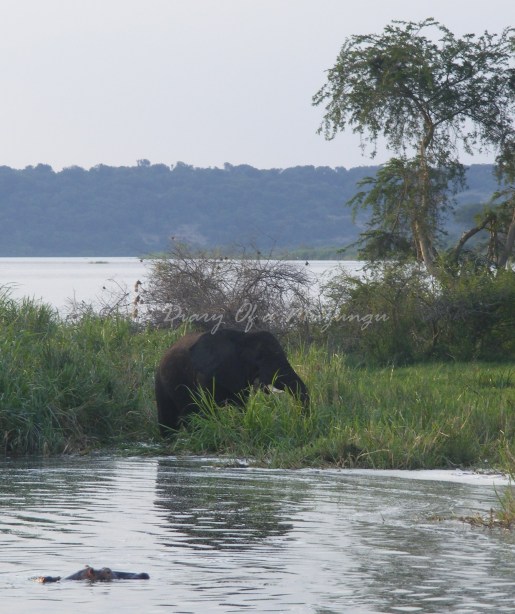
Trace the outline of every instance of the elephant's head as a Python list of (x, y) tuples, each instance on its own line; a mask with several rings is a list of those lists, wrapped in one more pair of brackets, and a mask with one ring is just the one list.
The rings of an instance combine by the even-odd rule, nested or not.
[(309, 404), (309, 396), (306, 386), (289, 363), (285, 353), (278, 341), (271, 333), (263, 331), (251, 333), (245, 333), (241, 340), (240, 353), (243, 363), (247, 365), (250, 374), (249, 381), (264, 386), (272, 386), (280, 390), (287, 390), (299, 398), (306, 408)]

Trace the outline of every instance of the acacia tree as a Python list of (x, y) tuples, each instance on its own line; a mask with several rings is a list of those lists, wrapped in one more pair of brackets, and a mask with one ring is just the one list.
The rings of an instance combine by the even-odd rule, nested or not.
[(423, 261), (430, 272), (435, 270), (437, 233), (442, 229), (444, 208), (449, 206), (448, 184), (461, 180), (463, 173), (458, 156), (459, 146), (469, 153), (487, 146), (500, 152), (514, 134), (513, 120), (515, 104), (515, 71), (513, 67), (514, 29), (508, 27), (499, 35), (485, 33), (479, 37), (469, 33), (460, 39), (436, 20), (427, 19), (421, 22), (393, 21), (381, 34), (353, 35), (345, 41), (335, 64), (328, 72), (327, 82), (313, 97), (313, 105), (325, 104), (325, 114), (319, 130), (329, 140), (348, 127), (361, 136), (363, 147), (370, 143), (375, 156), (378, 139), (384, 137), (387, 147), (398, 156), (390, 162), (382, 176), (371, 181), (373, 189), (356, 197), (352, 204), (373, 205), (379, 227), (368, 236), (376, 241), (389, 235), (392, 240), (397, 236), (401, 220), (409, 231), (409, 242), (418, 260)]

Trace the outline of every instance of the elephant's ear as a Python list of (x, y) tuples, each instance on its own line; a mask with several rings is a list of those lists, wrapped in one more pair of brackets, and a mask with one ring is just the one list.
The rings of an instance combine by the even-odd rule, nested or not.
[(206, 333), (200, 337), (190, 350), (191, 363), (195, 370), (206, 378), (214, 377), (219, 384), (228, 390), (238, 392), (248, 385), (247, 373), (241, 359), (235, 343), (221, 335)]

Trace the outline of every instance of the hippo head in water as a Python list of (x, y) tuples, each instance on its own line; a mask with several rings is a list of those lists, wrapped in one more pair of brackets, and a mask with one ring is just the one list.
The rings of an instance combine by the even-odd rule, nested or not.
[[(96, 569), (87, 565), (85, 568), (71, 575), (64, 578), (64, 580), (86, 580), (90, 582), (105, 582), (120, 579), (149, 579), (149, 575), (146, 573), (138, 573), (114, 571), (107, 567)], [(40, 576), (34, 579), (38, 582), (43, 583), (57, 582), (61, 580), (61, 576)]]

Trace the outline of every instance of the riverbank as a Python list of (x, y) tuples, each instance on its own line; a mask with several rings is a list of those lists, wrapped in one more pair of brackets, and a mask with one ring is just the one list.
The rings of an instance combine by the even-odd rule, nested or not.
[(468, 363), (435, 363), (400, 367), (355, 367), (344, 357), (317, 344), (289, 351), (291, 362), (309, 387), (312, 401), (310, 412), (304, 412), (288, 394), (269, 395), (259, 392), (251, 396), (246, 408), (213, 408), (209, 404), (172, 440), (162, 444), (157, 431), (153, 386), (154, 369), (159, 357), (181, 332), (153, 330), (137, 331), (130, 320), (84, 315), (76, 321), (62, 322), (50, 308), (27, 300), (18, 303), (4, 296), (0, 304), (0, 425), (4, 455), (53, 454), (82, 451), (125, 443), (145, 442), (154, 444), (161, 452), (175, 454), (213, 454), (252, 458), (256, 463), (272, 467), (352, 467), (394, 469), (421, 469), (469, 467), (513, 473), (515, 469), (515, 370), (512, 364)]
[(481, 363), (444, 363), (382, 368), (366, 368), (350, 366), (344, 356), (326, 353), (322, 348), (313, 347), (293, 355), (292, 362), (311, 390), (312, 410), (305, 414), (288, 395), (267, 395), (257, 392), (244, 409), (226, 408), (221, 412), (208, 407), (204, 413), (191, 419), (189, 429), (170, 444), (173, 452), (220, 453), (252, 458), (265, 465), (275, 467), (332, 466), (383, 469), (424, 469), (466, 467), (513, 472), (515, 468), (513, 442), (515, 423), (512, 407), (515, 400), (514, 369), (507, 364), (497, 365)]

